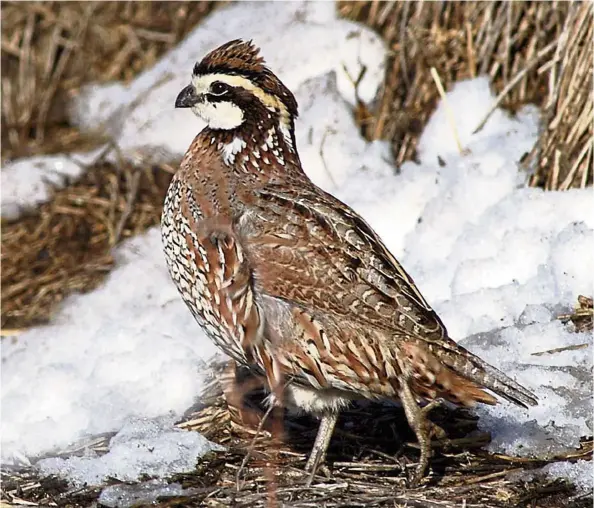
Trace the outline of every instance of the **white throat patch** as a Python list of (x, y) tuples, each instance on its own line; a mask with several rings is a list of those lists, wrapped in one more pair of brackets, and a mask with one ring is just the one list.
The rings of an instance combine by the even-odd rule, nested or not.
[(243, 150), (247, 145), (245, 141), (239, 137), (235, 137), (230, 143), (224, 145), (222, 149), (223, 157), (224, 162), (228, 165), (232, 165), (235, 161), (235, 156)]
[(239, 127), (244, 122), (244, 114), (241, 108), (229, 101), (211, 102), (206, 101), (198, 103), (191, 108), (196, 115), (204, 120), (210, 128), (228, 130)]

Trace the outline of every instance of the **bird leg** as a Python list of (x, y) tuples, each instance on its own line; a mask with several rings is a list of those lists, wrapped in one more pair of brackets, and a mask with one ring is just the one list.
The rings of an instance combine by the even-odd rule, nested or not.
[(338, 412), (329, 412), (322, 415), (317, 435), (309, 457), (305, 467), (306, 471), (311, 472), (306, 486), (310, 486), (317, 470), (320, 464), (324, 462), (326, 454), (338, 417)]
[[(431, 452), (431, 438), (432, 432), (435, 432), (435, 427), (427, 418), (427, 413), (437, 405), (432, 402), (423, 408), (420, 408), (408, 383), (404, 382), (401, 386), (399, 393), (400, 398), (409, 424), (415, 433), (420, 447), (420, 457), (418, 465), (410, 483), (413, 487), (417, 485), (421, 479), (428, 465)], [(439, 434), (444, 434), (442, 428), (441, 431)]]
[[(426, 418), (426, 422), (430, 429), (429, 434), (430, 438), (435, 438), (438, 440), (442, 440), (447, 439), (447, 435), (444, 429), (438, 425), (427, 419)], [(439, 407), (443, 402), (439, 400), (434, 400), (429, 403), (420, 409), (421, 413), (426, 416), (430, 411), (436, 407)]]

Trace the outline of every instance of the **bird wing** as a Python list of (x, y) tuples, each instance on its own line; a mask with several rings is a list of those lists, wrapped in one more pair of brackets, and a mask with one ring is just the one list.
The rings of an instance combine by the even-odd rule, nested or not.
[[(356, 351), (341, 351), (348, 365), (334, 362), (338, 369), (351, 369), (344, 381), (360, 379), (362, 370), (354, 368), (367, 358), (371, 366), (376, 356), (390, 357), (392, 375), (386, 361), (381, 361), (375, 374), (367, 369), (368, 375), (389, 378), (398, 372), (425, 384), (430, 397), (440, 396), (469, 405), (477, 401), (494, 404), (495, 399), (481, 390), (487, 388), (515, 403), (524, 406), (537, 404), (533, 394), (450, 339), (442, 322), (421, 294), (414, 282), (369, 225), (354, 211), (334, 197), (302, 181), (291, 184), (269, 184), (255, 191), (255, 198), (246, 203), (246, 212), (237, 225), (252, 269), (255, 292), (280, 299), (306, 312), (313, 320), (331, 322), (339, 328), (342, 321), (344, 329), (359, 329), (368, 339), (351, 334), (342, 346), (348, 349), (349, 343)], [(306, 339), (301, 356), (311, 358), (310, 343)], [(443, 390), (441, 381), (450, 387)], [(382, 339), (377, 339), (380, 330)]]
[(350, 317), (364, 324), (395, 330), (434, 341), (447, 340), (447, 331), (437, 315), (423, 297), (412, 279), (404, 270), (370, 226), (354, 211), (334, 197), (319, 190), (283, 184), (266, 186), (256, 191), (256, 198), (249, 205), (244, 224), (248, 223), (245, 246), (255, 275), (257, 286), (265, 293), (294, 303), (303, 307)]

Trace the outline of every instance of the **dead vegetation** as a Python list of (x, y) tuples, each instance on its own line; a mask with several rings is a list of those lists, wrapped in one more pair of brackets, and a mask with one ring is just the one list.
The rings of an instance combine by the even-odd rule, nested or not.
[(457, 81), (487, 74), (498, 97), (494, 103), (514, 112), (528, 102), (540, 106), (545, 114), (546, 124), (530, 160), (534, 172), (530, 184), (553, 190), (592, 185), (593, 101), (592, 44), (593, 8), (590, 2), (420, 2), (340, 1), (338, 7), (341, 15), (367, 24), (380, 32), (391, 50), (385, 82), (376, 112), (366, 116), (364, 131), (369, 139), (391, 139), (397, 164), (414, 159), (418, 138), (440, 96), (430, 73), (434, 67), (446, 90)]
[[(89, 149), (110, 141), (100, 136), (83, 133), (68, 122), (67, 102), (85, 83), (115, 80), (130, 81), (141, 71), (152, 66), (163, 53), (173, 47), (207, 14), (220, 3), (208, 2), (4, 2), (1, 7), (2, 31), (2, 161), (27, 155)], [(82, 178), (55, 192), (52, 200), (14, 222), (2, 222), (2, 307), (0, 320), (4, 335), (18, 334), (23, 328), (47, 322), (64, 297), (75, 292), (89, 291), (98, 285), (113, 266), (112, 247), (120, 241), (158, 223), (164, 194), (173, 170), (166, 164), (137, 172), (129, 163), (109, 164), (102, 159), (89, 168)]]
[(172, 48), (207, 14), (220, 2), (207, 1), (201, 2), (176, 1), (172, 2), (97, 1), (93, 2), (22, 2), (2, 2), (1, 66), (2, 70), (2, 160), (42, 153), (52, 153), (82, 149), (98, 144), (98, 139), (90, 139), (69, 123), (67, 102), (84, 84), (117, 80), (130, 81), (141, 71), (152, 66), (164, 52)]
[(70, 293), (94, 289), (113, 267), (112, 247), (122, 240), (137, 234), (159, 223), (165, 193), (172, 175), (172, 169), (163, 165), (157, 166), (143, 165), (139, 169), (124, 161), (118, 166), (100, 160), (79, 180), (56, 192), (50, 201), (16, 222), (4, 224), (2, 228), (1, 274), (2, 320), (3, 335), (16, 335), (24, 327), (47, 322), (57, 305)]
[(593, 115), (593, 52), (594, 28), (592, 20), (593, 14), (593, 4), (586, 2), (571, 8), (566, 19), (561, 38), (556, 47), (553, 60), (545, 64), (549, 79), (548, 95), (542, 109), (545, 120), (540, 138), (530, 156), (537, 165), (531, 180), (531, 185), (542, 187), (548, 190), (566, 190), (572, 187), (585, 187), (592, 184), (592, 166), (594, 158)]
[(573, 313), (558, 316), (558, 319), (565, 323), (571, 322), (576, 332), (591, 332), (594, 328), (594, 303), (592, 297), (588, 297), (581, 294), (578, 298), (578, 304)]
[[(418, 455), (413, 434), (400, 407), (377, 404), (361, 405), (343, 413), (329, 451), (329, 467), (318, 474), (311, 488), (305, 487), (304, 465), (317, 429), (317, 423), (309, 418), (281, 414), (267, 420), (258, 433), (257, 428), (262, 417), (262, 393), (256, 390), (250, 394), (243, 409), (230, 411), (222, 395), (217, 374), (208, 386), (202, 399), (203, 406), (188, 413), (178, 427), (200, 431), (210, 439), (226, 447), (226, 452), (212, 452), (200, 459), (194, 471), (173, 476), (169, 481), (180, 483), (187, 493), (180, 497), (164, 498), (150, 506), (171, 507), (218, 507), (227, 506), (253, 508), (268, 506), (307, 507), (355, 507), (478, 508), (561, 507), (585, 508), (592, 505), (591, 495), (577, 492), (566, 482), (551, 480), (533, 471), (552, 461), (590, 460), (592, 456), (592, 439), (584, 439), (579, 450), (547, 460), (514, 457), (486, 452), (482, 449), (489, 440), (488, 434), (477, 431), (477, 419), (465, 410), (438, 408), (431, 412), (432, 420), (447, 430), (450, 442), (437, 443), (430, 476), (416, 489), (407, 489), (407, 479), (414, 468)], [(101, 491), (97, 488), (69, 488), (64, 481), (53, 478), (40, 479), (31, 471), (4, 472), (1, 497), (8, 502), (22, 501), (42, 505), (91, 507)], [(99, 451), (105, 450), (106, 439), (94, 445)], [(111, 483), (126, 486), (114, 478)]]

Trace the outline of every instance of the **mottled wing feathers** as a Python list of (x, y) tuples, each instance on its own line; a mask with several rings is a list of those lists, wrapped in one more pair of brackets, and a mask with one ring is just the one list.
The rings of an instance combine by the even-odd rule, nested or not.
[(286, 380), (296, 384), (321, 389), (331, 389), (340, 390), (342, 394), (352, 393), (354, 398), (378, 399), (383, 398), (397, 398), (400, 372), (396, 358), (397, 348), (390, 347), (382, 340), (382, 333), (375, 330), (362, 331), (351, 328), (348, 318), (341, 320), (322, 314), (318, 317), (294, 304), (291, 308), (287, 329), (290, 339), (283, 342), (282, 347), (275, 349), (275, 356)]
[(414, 283), (367, 224), (351, 210), (332, 196), (300, 188), (298, 184), (293, 187), (270, 185), (256, 191), (258, 198), (254, 217), (259, 217), (260, 232), (249, 241), (250, 256), (260, 264), (258, 279), (263, 291), (308, 307), (313, 302), (322, 310), (349, 317), (356, 321), (386, 329), (393, 329), (429, 340), (446, 340), (447, 334), (440, 320), (421, 295)]

